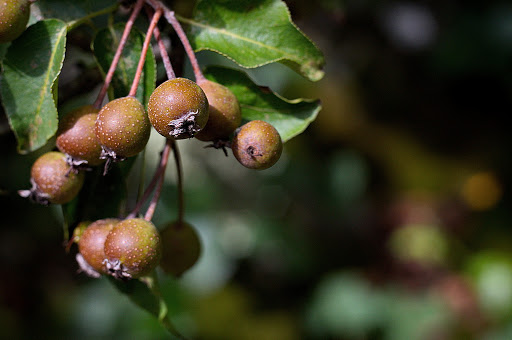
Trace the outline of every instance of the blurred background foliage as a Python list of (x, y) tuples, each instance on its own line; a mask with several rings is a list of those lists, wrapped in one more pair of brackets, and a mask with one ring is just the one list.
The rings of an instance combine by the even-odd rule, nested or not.
[[(256, 172), (241, 167), (232, 156), (227, 157), (195, 140), (180, 142), (185, 166), (186, 219), (198, 228), (204, 249), (199, 264), (177, 281), (163, 275), (162, 289), (178, 329), (195, 339), (487, 339), (512, 339), (512, 322), (511, 139), (506, 119), (512, 104), (512, 4), (508, 1), (433, 1), (287, 0), (294, 21), (326, 53), (326, 78), (312, 84), (279, 64), (247, 71), (258, 84), (266, 85), (287, 98), (320, 98), (324, 106), (316, 121), (301, 135), (287, 143), (281, 161), (268, 171)], [(31, 163), (46, 149), (26, 156), (17, 155), (14, 137), (2, 112), (0, 120), (0, 338), (145, 339), (164, 339), (169, 337), (153, 317), (133, 305), (104, 279), (94, 280), (77, 273), (73, 247), (67, 255), (62, 240), (62, 215), (59, 207), (39, 207), (16, 197), (16, 189), (27, 188)], [(85, 28), (71, 33), (59, 91), (62, 112), (79, 102), (92, 101), (101, 80), (89, 52), (90, 39)], [(170, 167), (154, 221), (158, 227), (176, 218), (175, 171)], [(145, 176), (150, 177), (164, 142), (154, 133), (145, 156)], [(237, 66), (213, 53), (200, 52), (200, 63)], [(172, 3), (177, 12), (190, 16), (191, 1), (177, 0)], [(129, 192), (136, 191), (141, 159), (135, 163)]]

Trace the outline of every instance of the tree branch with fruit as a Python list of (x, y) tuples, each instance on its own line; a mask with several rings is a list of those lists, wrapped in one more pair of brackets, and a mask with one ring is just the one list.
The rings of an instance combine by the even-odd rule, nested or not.
[[(55, 10), (61, 1), (31, 2), (27, 0), (9, 0), (0, 3), (0, 22), (1, 102), (18, 142), (18, 152), (28, 154), (49, 146), (52, 150), (41, 155), (31, 168), (30, 189), (20, 190), (20, 195), (40, 204), (61, 204), (65, 216), (73, 235), (71, 241), (78, 245), (77, 262), (82, 272), (92, 277), (109, 276), (116, 287), (130, 296), (133, 301), (155, 315), (169, 331), (181, 338), (168, 319), (165, 303), (156, 289), (158, 282), (154, 272), (158, 265), (168, 274), (178, 278), (196, 263), (200, 255), (201, 245), (196, 230), (185, 219), (183, 180), (178, 144), (194, 138), (228, 155), (228, 148), (243, 167), (264, 170), (277, 163), (283, 151), (283, 144), (304, 131), (320, 111), (319, 100), (299, 99), (289, 100), (254, 83), (242, 70), (272, 63), (282, 63), (311, 81), (322, 79), (324, 59), (321, 52), (293, 23), (285, 3), (279, 0), (264, 0), (257, 8), (245, 1), (198, 0), (192, 18), (181, 17), (157, 0), (142, 0), (118, 3), (114, 0), (86, 3), (69, 1), (69, 11)], [(80, 25), (88, 25), (93, 32), (90, 52), (105, 79), (95, 100), (63, 113), (59, 104), (58, 82), (66, 56), (66, 40)], [(134, 160), (146, 147), (153, 129), (166, 141), (160, 162), (149, 185), (129, 213), (125, 213), (126, 190), (123, 179), (129, 172)], [(171, 150), (177, 168), (178, 218), (158, 228), (151, 221), (155, 214)], [(195, 81), (175, 73), (164, 40), (172, 27), (192, 65)], [(234, 61), (238, 68), (211, 66), (203, 70), (194, 54), (203, 50), (214, 51)], [(102, 207), (94, 203), (105, 186), (113, 187), (108, 204)], [(167, 79), (157, 81), (157, 64), (153, 47), (159, 51)], [(148, 15), (146, 34), (134, 27), (135, 20), (144, 21), (140, 13), (143, 7)], [(147, 307), (146, 299), (153, 299), (156, 307)], [(37, 16), (30, 16), (31, 8), (37, 7)], [(144, 216), (141, 211), (149, 199), (149, 205)]]

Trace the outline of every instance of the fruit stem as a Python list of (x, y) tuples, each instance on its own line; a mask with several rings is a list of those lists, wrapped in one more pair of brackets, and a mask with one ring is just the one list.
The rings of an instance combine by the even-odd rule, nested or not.
[(111, 64), (109, 69), (106, 75), (104, 83), (93, 106), (98, 109), (101, 108), (103, 101), (113, 77), (115, 71), (123, 50), (126, 43), (134, 22), (138, 15), (144, 3), (144, 0), (138, 0), (126, 24), (120, 41)]
[(201, 70), (195, 54), (187, 37), (180, 23), (176, 18), (174, 11), (172, 11), (159, 1), (157, 0), (146, 0), (150, 5), (156, 9), (163, 8), (163, 13), (166, 19), (173, 27), (182, 43), (191, 63), (196, 81), (197, 83), (201, 82), (205, 80), (205, 78)]
[(168, 312), (168, 308), (162, 296), (160, 289), (159, 283), (156, 272), (155, 271), (149, 276), (139, 278), (148, 288), (154, 296), (158, 299), (159, 303), (159, 310), (158, 319), (161, 324), (173, 335), (177, 338), (183, 340), (187, 339), (178, 331), (172, 323), (169, 317)]
[(177, 143), (175, 140), (172, 140), (173, 152), (175, 161), (177, 176), (177, 180), (178, 202), (178, 224), (181, 225), (184, 220), (184, 200), (183, 181), (183, 177), (181, 157)]
[[(165, 45), (161, 37), (160, 31), (157, 26), (156, 28), (155, 26), (154, 32), (154, 36), (157, 42), (162, 59), (164, 66), (168, 79), (172, 79), (176, 78), (176, 76), (168, 53), (167, 52)], [(148, 16), (152, 15), (149, 5), (146, 9)]]
[(161, 172), (156, 186), (155, 192), (148, 208), (144, 217), (145, 221), (151, 221), (158, 203), (164, 181), (164, 175), (166, 167), (168, 162), (169, 156), (170, 151), (172, 147), (172, 140), (167, 140), (165, 145), (160, 164), (158, 171)]
[(160, 162), (157, 169), (154, 174), (152, 179), (150, 183), (147, 187), (142, 196), (137, 203), (135, 207), (132, 211), (126, 218), (135, 218), (140, 210), (145, 201), (147, 200), (155, 188), (157, 184), (163, 176), (167, 165), (168, 161), (169, 154), (172, 147), (169, 142), (167, 142), (161, 154)]
[(154, 14), (149, 25), (143, 45), (142, 51), (139, 60), (137, 68), (134, 79), (132, 83), (132, 86), (129, 92), (128, 96), (134, 97), (136, 94), (140, 79), (143, 69), (146, 57), (147, 52), (149, 48), (153, 32), (162, 14), (162, 9), (157, 9)]

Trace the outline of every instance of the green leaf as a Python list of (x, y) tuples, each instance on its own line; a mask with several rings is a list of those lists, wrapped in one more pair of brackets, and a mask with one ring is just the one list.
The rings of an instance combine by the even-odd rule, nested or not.
[(254, 120), (263, 120), (272, 124), (279, 132), (284, 143), (304, 131), (307, 127), (316, 117), (321, 108), (320, 101), (303, 99), (288, 100), (282, 97), (265, 87), (261, 87), (253, 83), (251, 79), (244, 73), (240, 71), (228, 68), (215, 66), (210, 66), (205, 71), (205, 76), (209, 79), (227, 86), (236, 96), (240, 103), (243, 119), (247, 121)]
[[(121, 58), (114, 74), (111, 85), (113, 89), (113, 93), (111, 93), (111, 99), (127, 96), (131, 87), (142, 50), (142, 46), (144, 41), (144, 35), (134, 27), (130, 33)], [(123, 32), (125, 25), (124, 23), (118, 23), (112, 28), (102, 29), (96, 36), (93, 43), (93, 48), (96, 59), (102, 71), (106, 74), (112, 61)], [(151, 49), (148, 49), (144, 66), (137, 92), (136, 97), (145, 105), (149, 99), (149, 97), (155, 88), (156, 80), (156, 64), (154, 55)]]
[(0, 44), (0, 67), (1, 65), (7, 51), (9, 45), (7, 44)]
[(125, 281), (117, 280), (111, 277), (108, 277), (110, 282), (122, 293), (128, 296), (132, 302), (144, 309), (157, 318), (160, 323), (172, 334), (179, 339), (185, 339), (185, 337), (178, 332), (169, 318), (168, 312), (168, 308), (160, 292), (158, 280), (155, 272), (151, 276)]
[(284, 2), (279, 0), (200, 0), (197, 5), (194, 16), (192, 20), (179, 17), (178, 19), (190, 25), (190, 41), (196, 50), (211, 50), (224, 55), (244, 67), (252, 68), (275, 62), (281, 62), (312, 81), (320, 80), (324, 74), (322, 68), (325, 62), (322, 54), (312, 42), (297, 28), (291, 20), (290, 14)]
[(70, 226), (73, 226), (82, 221), (89, 220), (93, 221), (105, 218), (116, 218), (120, 216), (127, 192), (125, 176), (123, 176), (120, 166), (133, 166), (136, 156), (128, 159), (120, 164), (113, 164), (108, 173), (104, 176), (102, 175), (103, 169), (103, 165), (96, 167), (93, 171), (87, 172), (84, 185), (77, 198), (63, 206), (65, 212)]
[(61, 70), (65, 52), (66, 34), (66, 24), (60, 20), (48, 19), (37, 23), (29, 27), (19, 38), (12, 42), (3, 61), (4, 72), (0, 83), (1, 87), (0, 91), (3, 104), (11, 126), (16, 136), (18, 143), (18, 152), (25, 153), (33, 151), (44, 145), (57, 131), (58, 121), (58, 115), (52, 92), (52, 88)]
[(37, 13), (37, 16), (43, 18), (54, 18), (59, 19), (71, 25), (75, 21), (81, 20), (84, 18), (94, 16), (94, 13), (101, 12), (108, 8), (114, 9), (117, 5), (118, 1), (114, 0), (82, 0), (78, 1), (60, 0), (41, 0), (33, 4), (32, 12)]

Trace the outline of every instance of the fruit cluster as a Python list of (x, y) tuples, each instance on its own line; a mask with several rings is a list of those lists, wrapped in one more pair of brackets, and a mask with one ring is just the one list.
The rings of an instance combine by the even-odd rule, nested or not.
[[(144, 105), (135, 96), (146, 52), (153, 34), (158, 41), (159, 35), (156, 25), (163, 11), (158, 7), (152, 16), (140, 58), (138, 71), (129, 94), (101, 105), (117, 62), (113, 61), (97, 100), (94, 104), (81, 107), (65, 115), (60, 121), (56, 142), (57, 151), (48, 152), (36, 160), (31, 171), (32, 189), (19, 191), (21, 195), (42, 204), (64, 204), (70, 202), (80, 191), (84, 182), (84, 171), (95, 166), (104, 166), (104, 175), (113, 163), (135, 156), (145, 149), (152, 127), (166, 139), (167, 155), (171, 148), (176, 151), (176, 140), (194, 138), (209, 143), (216, 148), (231, 148), (235, 158), (245, 167), (260, 170), (269, 168), (277, 162), (282, 152), (282, 142), (278, 131), (268, 122), (257, 120), (242, 123), (241, 109), (237, 97), (226, 87), (205, 78), (197, 66), (194, 70), (196, 81), (175, 76), (171, 66), (166, 69), (169, 79), (160, 84), (152, 93), (147, 104), (147, 113)], [(72, 240), (78, 244), (77, 261), (82, 271), (93, 277), (107, 274), (119, 279), (139, 278), (151, 274), (158, 264), (168, 273), (178, 277), (196, 262), (200, 253), (200, 243), (196, 232), (192, 226), (183, 220), (183, 205), (181, 200), (177, 221), (168, 224), (159, 231), (151, 222), (154, 206), (148, 209), (144, 218), (138, 217), (138, 210), (158, 184), (161, 188), (166, 159), (157, 170), (154, 177), (154, 186), (148, 189), (137, 208), (129, 215), (122, 218), (109, 218), (79, 224), (75, 229)], [(14, 0), (0, 3), (12, 23), (7, 25), (2, 22), (0, 28), (0, 42), (12, 40), (19, 36), (26, 25), (29, 9), (27, 0)], [(185, 37), (178, 33), (193, 65), (198, 65)], [(131, 19), (136, 17), (145, 1), (137, 1), (132, 11)], [(151, 201), (156, 204), (159, 194), (158, 188)], [(168, 58), (166, 51), (161, 49), (162, 58)], [(122, 52), (123, 46), (121, 42), (117, 50)], [(125, 31), (130, 29), (132, 25), (126, 25)], [(182, 29), (173, 25), (177, 31)]]

